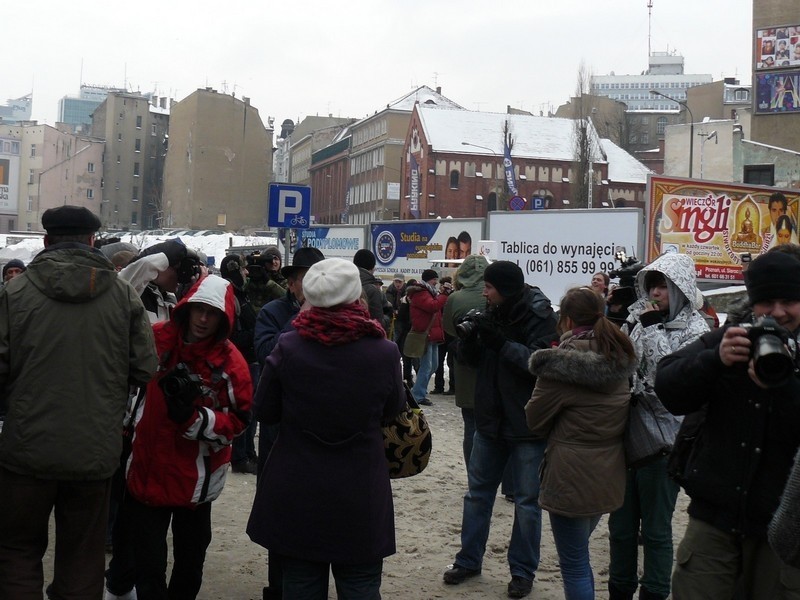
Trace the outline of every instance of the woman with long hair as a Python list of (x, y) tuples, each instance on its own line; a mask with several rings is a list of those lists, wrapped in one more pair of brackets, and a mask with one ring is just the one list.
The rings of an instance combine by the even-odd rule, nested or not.
[(594, 584), (589, 553), (589, 538), (603, 514), (616, 510), (622, 505), (625, 493), (626, 469), (623, 441), (629, 406), (629, 378), (636, 367), (636, 356), (630, 340), (604, 316), (604, 299), (590, 287), (571, 288), (561, 300), (559, 327), (561, 341), (558, 348), (535, 351), (530, 360), (530, 372), (537, 377), (536, 386), (525, 410), (528, 426), (534, 433), (547, 438), (547, 447), (541, 470), (540, 506), (549, 512), (567, 600), (594, 599)]

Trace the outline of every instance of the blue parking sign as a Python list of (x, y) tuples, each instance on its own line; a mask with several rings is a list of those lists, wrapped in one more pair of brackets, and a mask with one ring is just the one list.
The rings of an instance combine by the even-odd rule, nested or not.
[(310, 217), (311, 205), (311, 187), (285, 184), (270, 184), (269, 191), (268, 224), (271, 227), (302, 229), (307, 229), (311, 227)]

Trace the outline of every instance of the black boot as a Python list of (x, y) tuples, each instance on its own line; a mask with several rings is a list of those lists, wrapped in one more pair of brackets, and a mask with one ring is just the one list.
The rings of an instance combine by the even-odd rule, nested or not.
[(608, 584), (609, 596), (609, 600), (633, 600), (635, 592), (635, 590), (631, 592), (626, 592), (622, 590), (613, 583), (609, 582)]
[(642, 585), (639, 590), (639, 600), (666, 600), (667, 596), (662, 595), (651, 592)]

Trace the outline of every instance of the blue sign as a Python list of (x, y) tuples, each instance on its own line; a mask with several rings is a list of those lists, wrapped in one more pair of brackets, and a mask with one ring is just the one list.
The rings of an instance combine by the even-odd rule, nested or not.
[(270, 184), (269, 190), (268, 223), (270, 227), (301, 229), (307, 229), (312, 226), (310, 216), (311, 210), (311, 187), (285, 184)]
[(546, 207), (544, 198), (540, 197), (533, 197), (532, 200), (532, 210), (542, 210)]

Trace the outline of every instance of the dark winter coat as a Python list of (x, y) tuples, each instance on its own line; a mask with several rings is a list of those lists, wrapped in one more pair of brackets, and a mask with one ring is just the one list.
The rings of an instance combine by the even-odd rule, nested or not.
[(478, 368), (474, 407), (477, 430), (490, 438), (503, 438), (514, 441), (528, 441), (542, 438), (529, 431), (526, 423), (524, 408), (532, 394), (537, 379), (529, 372), (529, 361), (532, 353), (536, 350), (548, 347), (559, 338), (556, 333), (556, 317), (549, 300), (537, 287), (527, 287), (517, 299), (507, 299), (511, 304), (499, 313), (491, 309), (488, 314), (494, 326), (506, 337), (506, 341), (498, 351), (485, 346), (477, 336), (459, 342), (458, 357)]
[(428, 342), (438, 344), (444, 341), (444, 332), (442, 326), (442, 311), (448, 297), (443, 294), (438, 294), (425, 284), (408, 286), (407, 295), (410, 307), (411, 330), (421, 332), (428, 330)]
[(257, 315), (251, 303), (247, 293), (241, 290), (234, 285), (233, 288), (236, 301), (236, 308), (234, 324), (230, 337), (230, 339), (239, 350), (248, 363), (252, 363), (257, 361), (254, 346), (254, 333), (257, 317)]
[(622, 506), (626, 488), (626, 467), (623, 439), (629, 408), (629, 378), (636, 367), (636, 358), (621, 362), (599, 355), (592, 337), (571, 336), (571, 332), (558, 348), (537, 350), (530, 359), (530, 372), (538, 378), (532, 397), (525, 408), (528, 426), (534, 434), (547, 438), (547, 448), (540, 472), (541, 478), (540, 505), (549, 511), (569, 517), (589, 517), (611, 512)]
[(110, 478), (118, 467), (122, 446), (121, 430), (130, 385), (144, 385), (158, 367), (152, 330), (145, 310), (134, 288), (118, 276), (111, 262), (99, 251), (82, 244), (66, 243), (52, 246), (37, 255), (25, 272), (7, 283), (0, 291), (0, 394), (7, 402), (8, 410), (0, 439), (0, 466), (14, 472), (42, 479), (77, 480), (100, 480)]
[(707, 403), (708, 407), (704, 426), (690, 459), (685, 489), (691, 500), (688, 511), (690, 515), (728, 533), (765, 538), (769, 521), (777, 506), (800, 442), (800, 381), (795, 377), (781, 387), (764, 390), (755, 385), (743, 368), (725, 367), (719, 356), (719, 345), (726, 329), (722, 328), (703, 335), (700, 339), (663, 359), (658, 366), (655, 389), (664, 406), (675, 414), (683, 415), (696, 411)]
[(386, 303), (384, 299), (384, 295), (381, 289), (382, 281), (374, 276), (371, 272), (363, 268), (359, 267), (359, 273), (361, 280), (363, 290), (367, 300), (368, 309), (371, 317), (379, 322), (386, 331), (388, 323), (384, 310)]
[(279, 434), (261, 474), (246, 532), (253, 541), (278, 554), (310, 561), (355, 564), (377, 561), (396, 552), (392, 495), (380, 426), (382, 420), (394, 417), (405, 402), (397, 345), (385, 339), (366, 337), (340, 346), (328, 346), (302, 337), (294, 331), (282, 335), (266, 361), (256, 394), (259, 421), (266, 424), (280, 423)]
[[(445, 333), (457, 339), (456, 326), (467, 312), (473, 309), (486, 311), (486, 300), (483, 294), (484, 285), (483, 278), (483, 273), (488, 263), (484, 257), (477, 255), (471, 255), (459, 266), (456, 277), (456, 284), (457, 290), (449, 295), (443, 311), (443, 326)], [(455, 379), (458, 383), (455, 392), (455, 399), (457, 407), (472, 409), (474, 406), (475, 388), (477, 380), (477, 371), (475, 367), (464, 363), (456, 357), (454, 361)]]
[(254, 346), (257, 360), (262, 365), (275, 346), (281, 333), (292, 330), (291, 320), (299, 313), (300, 305), (292, 293), (287, 290), (283, 297), (265, 304), (258, 313), (254, 334)]

